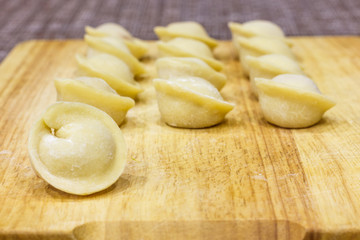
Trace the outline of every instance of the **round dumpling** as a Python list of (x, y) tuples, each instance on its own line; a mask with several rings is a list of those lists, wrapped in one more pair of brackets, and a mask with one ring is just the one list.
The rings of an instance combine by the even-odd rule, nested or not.
[(257, 78), (262, 78), (271, 79), (278, 75), (287, 73), (304, 75), (302, 70), (297, 61), (284, 55), (278, 54), (270, 54), (264, 55), (259, 57), (247, 56), (245, 60), (249, 66), (249, 70), (250, 82), (253, 93), (257, 96), (257, 91), (254, 79)]
[(81, 71), (87, 76), (100, 78), (104, 80), (120, 95), (134, 98), (143, 90), (140, 86), (134, 79), (134, 77), (128, 66), (121, 60), (111, 55), (102, 53), (100, 54), (95, 54), (87, 58), (77, 55), (76, 58), (78, 65)]
[(105, 23), (100, 25), (95, 28), (88, 26), (84, 27), (87, 34), (92, 36), (99, 37), (112, 37), (120, 39), (122, 39), (125, 44), (133, 55), (138, 58), (142, 57), (147, 51), (147, 47), (145, 43), (139, 39), (133, 37), (125, 28), (118, 24), (112, 23)]
[(117, 39), (112, 37), (96, 37), (88, 35), (85, 35), (84, 39), (87, 44), (92, 48), (98, 51), (113, 55), (117, 57), (127, 64), (134, 75), (138, 75), (146, 73), (144, 66), (138, 61), (138, 59), (133, 56), (130, 51), (121, 39)]
[(33, 126), (30, 132), (28, 147), (31, 162), (32, 166), (38, 175), (51, 185), (56, 188), (65, 192), (78, 195), (88, 195), (106, 189), (118, 180), (124, 169), (126, 162), (126, 148), (124, 138), (121, 131), (118, 126), (109, 115), (99, 109), (86, 104), (73, 102), (57, 102), (49, 107), (36, 123)]
[(158, 106), (163, 120), (170, 126), (186, 128), (203, 128), (212, 126), (222, 122), (226, 114), (233, 109), (234, 105), (224, 101), (218, 90), (211, 84), (207, 81), (203, 79), (195, 77), (184, 77), (170, 80), (158, 79), (154, 79), (154, 84), (157, 94)]
[(122, 97), (103, 80), (98, 78), (84, 77), (80, 77), (72, 79), (68, 78), (59, 78), (55, 80), (55, 85), (57, 92), (57, 99), (61, 101), (80, 102), (88, 104), (98, 108), (102, 110), (111, 116), (118, 125), (122, 123), (125, 118), (127, 111), (135, 105), (134, 100), (128, 97)]
[(192, 39), (182, 38), (175, 38), (167, 42), (158, 42), (158, 48), (161, 56), (165, 56), (184, 57), (193, 57), (198, 58), (202, 60), (215, 70), (219, 71), (223, 69), (223, 64), (215, 59), (210, 49), (207, 45), (200, 41)]
[(217, 41), (209, 36), (204, 27), (200, 24), (196, 22), (190, 21), (186, 21), (184, 22), (175, 22), (170, 24), (166, 27), (163, 27), (159, 26), (154, 28), (155, 33), (156, 33), (160, 40), (165, 41), (171, 40), (171, 39), (179, 37), (188, 38), (194, 39), (202, 42), (209, 46), (210, 48), (214, 48), (218, 45)]
[(226, 81), (226, 76), (222, 73), (216, 71), (203, 61), (201, 59), (186, 57), (165, 57), (157, 60), (156, 63), (157, 73), (159, 78), (167, 79), (176, 78), (184, 76), (192, 76), (202, 78), (208, 81), (212, 84), (219, 90), (225, 85)]
[(238, 37), (236, 40), (239, 46), (239, 54), (242, 66), (245, 74), (248, 75), (249, 71), (249, 66), (245, 60), (247, 56), (252, 56), (256, 57), (268, 54), (280, 54), (296, 60), (295, 56), (288, 45), (283, 41), (279, 39), (266, 38), (262, 37), (256, 37), (248, 38)]
[(311, 126), (319, 122), (323, 115), (328, 109), (332, 108), (335, 104), (331, 99), (321, 94), (315, 83), (307, 77), (302, 75), (288, 74), (281, 74), (271, 80), (267, 79), (255, 78), (256, 87), (258, 89), (260, 105), (265, 118), (269, 122), (275, 125), (286, 128), (302, 128)]

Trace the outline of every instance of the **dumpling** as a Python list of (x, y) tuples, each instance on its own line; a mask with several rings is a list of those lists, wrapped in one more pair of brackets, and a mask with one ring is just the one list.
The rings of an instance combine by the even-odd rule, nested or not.
[(112, 37), (120, 39), (122, 39), (125, 44), (133, 55), (137, 58), (144, 56), (147, 51), (147, 47), (145, 43), (141, 40), (133, 37), (125, 28), (120, 25), (113, 23), (104, 23), (95, 28), (88, 26), (84, 27), (87, 34), (92, 36), (99, 37)]
[(332, 108), (335, 104), (331, 99), (321, 94), (315, 83), (310, 79), (303, 75), (283, 74), (272, 79), (272, 80), (257, 78), (255, 80), (259, 95), (259, 100), (262, 111), (266, 120), (275, 125), (286, 128), (302, 128), (311, 126), (319, 122), (323, 115), (328, 109)]
[(111, 37), (96, 37), (88, 35), (85, 35), (85, 40), (88, 45), (96, 50), (113, 55), (117, 57), (126, 63), (134, 74), (137, 75), (143, 74), (146, 72), (144, 66), (131, 54), (129, 50), (126, 46), (122, 41), (122, 40)]
[(158, 77), (164, 79), (168, 79), (180, 77), (185, 76), (192, 76), (202, 78), (208, 81), (212, 84), (219, 90), (225, 85), (226, 81), (226, 76), (222, 73), (216, 71), (203, 61), (197, 58), (183, 57), (165, 57), (157, 60), (156, 65)]
[(262, 78), (271, 79), (278, 75), (287, 73), (304, 75), (302, 70), (297, 61), (284, 55), (278, 54), (270, 54), (264, 55), (259, 57), (247, 56), (245, 60), (249, 66), (249, 70), (250, 82), (253, 93), (257, 96), (257, 91), (254, 79), (257, 78)]
[(240, 24), (242, 23), (229, 22), (228, 25), (233, 35), (233, 36), (252, 37), (256, 36), (274, 38), (284, 39), (285, 35), (283, 31), (279, 26), (274, 23), (270, 21), (262, 20), (252, 20), (254, 21), (250, 21)]
[(239, 54), (242, 66), (245, 74), (248, 75), (249, 71), (249, 66), (245, 60), (247, 56), (254, 56), (256, 57), (268, 54), (280, 54), (296, 60), (295, 56), (289, 47), (284, 41), (277, 39), (268, 38), (260, 37), (256, 37), (248, 38), (238, 37), (236, 40), (239, 46)]
[(237, 50), (239, 50), (239, 45), (237, 41), (236, 40), (237, 37), (242, 37), (249, 38), (257, 36), (259, 37), (263, 37), (279, 39), (284, 41), (290, 46), (292, 45), (290, 41), (285, 38), (285, 34), (279, 26), (272, 22), (264, 20), (252, 20), (254, 21), (250, 21), (240, 24), (242, 23), (229, 22), (228, 25), (232, 34), (232, 39), (233, 43)]
[(217, 89), (207, 81), (203, 79), (195, 77), (184, 77), (170, 80), (154, 79), (153, 81), (157, 94), (158, 106), (162, 118), (168, 125), (176, 127), (187, 128), (203, 128), (212, 126), (222, 122), (226, 114), (233, 109), (234, 105), (224, 101)]
[(79, 67), (82, 72), (87, 76), (100, 78), (104, 80), (120, 95), (134, 98), (143, 90), (140, 86), (134, 79), (133, 75), (128, 66), (124, 62), (117, 58), (111, 55), (107, 54), (97, 54), (87, 58), (77, 55), (76, 58)]
[(205, 62), (211, 67), (217, 71), (223, 70), (223, 64), (215, 59), (211, 51), (207, 45), (200, 41), (191, 39), (183, 38), (175, 38), (167, 42), (159, 42), (157, 43), (160, 55), (164, 56), (185, 57), (193, 57), (201, 59)]
[(122, 123), (125, 118), (127, 111), (135, 105), (134, 100), (128, 97), (122, 97), (103, 80), (98, 78), (84, 77), (80, 77), (72, 79), (68, 78), (59, 78), (55, 80), (55, 85), (57, 92), (57, 96), (58, 101), (82, 102), (93, 106), (98, 108), (102, 110), (111, 116), (118, 125)]
[(109, 115), (95, 107), (83, 103), (71, 102), (57, 102), (49, 107), (31, 129), (28, 144), (28, 149), (32, 166), (36, 173), (48, 183), (54, 187), (65, 192), (78, 195), (88, 195), (106, 189), (118, 180), (124, 169), (126, 162), (126, 155), (127, 151), (122, 133), (119, 127)]
[(196, 22), (190, 21), (186, 21), (184, 22), (175, 22), (170, 24), (166, 27), (163, 27), (159, 26), (154, 28), (155, 33), (156, 33), (160, 40), (165, 41), (171, 40), (171, 39), (179, 37), (188, 38), (194, 39), (202, 42), (209, 46), (211, 48), (215, 48), (218, 44), (218, 42), (214, 39), (210, 37), (202, 25)]

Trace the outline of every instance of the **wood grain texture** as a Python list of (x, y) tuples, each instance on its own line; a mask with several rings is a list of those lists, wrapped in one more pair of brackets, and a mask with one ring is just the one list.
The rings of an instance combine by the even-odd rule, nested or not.
[(360, 37), (300, 37), (293, 38), (295, 51), (306, 71), (317, 83), (322, 92), (335, 100), (338, 104), (326, 114), (320, 123), (310, 128), (294, 130), (279, 128), (269, 124), (263, 119), (258, 103), (250, 93), (249, 81), (243, 78), (240, 65), (229, 42), (222, 42), (215, 55), (227, 65), (224, 72), (230, 79), (222, 91), (225, 99), (237, 105), (222, 124), (207, 129), (189, 130), (170, 127), (161, 122), (151, 81), (155, 75), (154, 62), (157, 53), (154, 44), (150, 43), (150, 55), (143, 60), (149, 75), (139, 81), (145, 89), (128, 115), (127, 120), (121, 127), (128, 145), (128, 163), (124, 173), (114, 185), (105, 191), (86, 197), (73, 196), (56, 190), (37, 177), (31, 168), (27, 152), (27, 137), (31, 125), (56, 98), (53, 78), (74, 76), (76, 70), (74, 53), (84, 51), (86, 45), (81, 41), (31, 41), (20, 44), (13, 50), (0, 67), (0, 239), (239, 239), (360, 239), (360, 137)]

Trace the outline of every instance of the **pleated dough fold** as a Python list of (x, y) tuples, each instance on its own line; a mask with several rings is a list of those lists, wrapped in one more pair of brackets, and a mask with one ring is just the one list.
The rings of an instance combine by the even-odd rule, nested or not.
[(247, 56), (245, 60), (249, 67), (249, 72), (250, 82), (253, 93), (257, 96), (257, 91), (254, 79), (257, 78), (262, 78), (271, 79), (277, 76), (277, 75), (289, 73), (290, 74), (296, 74), (305, 75), (297, 61), (284, 55), (278, 54), (270, 54), (264, 55), (259, 57)]
[(128, 97), (122, 97), (114, 90), (103, 80), (98, 78), (84, 77), (81, 77), (72, 79), (68, 78), (59, 78), (55, 80), (55, 86), (57, 90), (58, 98), (57, 96), (58, 101), (82, 102), (93, 106), (98, 108), (102, 110), (111, 116), (118, 125), (122, 123), (125, 118), (127, 111), (132, 108), (135, 104), (134, 100)]
[(77, 55), (76, 58), (79, 67), (82, 72), (87, 76), (100, 78), (104, 80), (118, 93), (123, 96), (127, 96), (133, 98), (135, 98), (142, 90), (141, 86), (135, 81), (132, 73), (129, 68), (124, 62), (117, 58), (111, 55), (107, 54), (94, 54), (96, 55), (87, 58)]
[(281, 54), (293, 59), (297, 59), (294, 54), (291, 50), (289, 46), (283, 41), (278, 39), (259, 37), (246, 38), (242, 37), (237, 37), (235, 41), (236, 41), (239, 47), (239, 54), (241, 63), (243, 67), (244, 72), (247, 76), (249, 73), (249, 66), (245, 60), (247, 56), (252, 56), (257, 57), (268, 54)]
[(105, 23), (100, 25), (95, 28), (90, 26), (85, 26), (85, 30), (87, 34), (96, 37), (113, 37), (118, 39), (122, 39), (125, 44), (133, 55), (137, 58), (139, 58), (143, 57), (146, 53), (148, 48), (145, 42), (137, 38), (134, 38), (125, 28), (120, 25), (113, 23)]
[(166, 42), (159, 42), (157, 43), (159, 51), (161, 56), (185, 57), (193, 57), (201, 59), (205, 62), (215, 70), (220, 72), (223, 68), (223, 64), (215, 59), (211, 51), (207, 45), (200, 41), (191, 39), (183, 38), (176, 38)]
[(258, 36), (272, 38), (285, 39), (285, 35), (283, 31), (279, 26), (272, 22), (264, 20), (252, 20), (254, 21), (250, 21), (243, 23), (229, 22), (228, 25), (233, 35), (234, 36), (251, 37)]
[(121, 39), (117, 39), (112, 37), (96, 37), (88, 35), (85, 35), (84, 39), (87, 44), (92, 48), (101, 52), (102, 52), (116, 56), (127, 64), (134, 75), (140, 75), (146, 73), (144, 66), (139, 62), (137, 58), (134, 57), (126, 46)]
[(186, 21), (184, 22), (176, 22), (172, 23), (165, 27), (158, 26), (154, 28), (154, 32), (156, 33), (160, 40), (164, 41), (168, 41), (177, 37), (194, 39), (202, 42), (209, 46), (211, 48), (215, 48), (218, 44), (217, 40), (214, 39), (209, 36), (204, 27), (200, 24), (196, 22), (190, 21)]
[(159, 78), (167, 79), (176, 78), (184, 76), (192, 76), (202, 78), (208, 81), (212, 84), (219, 90), (225, 85), (226, 81), (226, 76), (222, 73), (216, 71), (203, 61), (201, 59), (188, 57), (165, 57), (157, 60), (156, 63), (157, 73)]

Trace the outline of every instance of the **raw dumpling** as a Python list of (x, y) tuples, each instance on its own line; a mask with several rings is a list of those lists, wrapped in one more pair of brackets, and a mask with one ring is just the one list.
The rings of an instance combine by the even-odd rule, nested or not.
[(200, 59), (196, 58), (184, 57), (165, 57), (157, 60), (156, 65), (158, 77), (164, 79), (168, 79), (175, 78), (183, 76), (192, 76), (202, 78), (210, 82), (219, 90), (225, 85), (226, 81), (226, 76), (222, 73), (216, 71)]
[(202, 25), (196, 22), (190, 21), (186, 21), (184, 22), (177, 22), (169, 24), (167, 27), (161, 27), (159, 26), (154, 28), (155, 33), (156, 33), (160, 40), (165, 41), (171, 40), (171, 39), (179, 37), (188, 38), (194, 39), (202, 42), (209, 46), (211, 48), (215, 48), (218, 44), (216, 40), (210, 37)]
[(223, 64), (215, 59), (211, 51), (207, 45), (200, 41), (191, 39), (183, 38), (176, 38), (166, 42), (158, 42), (158, 48), (162, 56), (188, 57), (193, 57), (198, 58), (204, 61), (211, 67), (217, 71), (223, 70)]
[(117, 57), (126, 63), (134, 74), (137, 75), (144, 74), (145, 70), (142, 64), (131, 54), (129, 50), (126, 46), (121, 39), (117, 39), (112, 37), (96, 37), (88, 35), (85, 35), (85, 40), (88, 45), (96, 50), (113, 55)]
[(106, 37), (106, 36), (115, 38), (122, 39), (125, 44), (133, 55), (137, 58), (139, 58), (143, 56), (147, 51), (147, 47), (145, 43), (141, 40), (133, 37), (125, 28), (120, 25), (113, 23), (104, 23), (95, 28), (88, 26), (84, 27), (87, 34), (92, 36), (99, 37)]
[(314, 82), (310, 79), (302, 75), (286, 74), (282, 74), (272, 79), (272, 80), (257, 78), (255, 80), (259, 95), (259, 102), (265, 118), (269, 122), (280, 127), (291, 128), (302, 128), (311, 126), (317, 123), (321, 119), (323, 114), (329, 109), (335, 105), (335, 103), (327, 97), (322, 95)]
[(249, 67), (245, 60), (247, 56), (254, 56), (256, 57), (268, 54), (279, 54), (284, 55), (295, 60), (295, 56), (289, 47), (284, 41), (277, 39), (268, 38), (260, 37), (256, 37), (248, 38), (238, 37), (236, 40), (239, 46), (239, 54), (242, 66), (245, 74), (248, 75), (249, 71)]
[(122, 97), (103, 80), (98, 78), (84, 77), (81, 77), (73, 79), (59, 79), (61, 78), (55, 80), (55, 85), (57, 92), (58, 97), (56, 98), (60, 101), (80, 102), (88, 104), (98, 108), (102, 110), (111, 116), (118, 125), (122, 123), (125, 118), (127, 111), (135, 105), (134, 100), (128, 97)]
[(106, 189), (117, 181), (122, 173), (126, 162), (126, 155), (127, 151), (122, 133), (118, 126), (109, 115), (95, 107), (86, 104), (73, 102), (57, 102), (49, 107), (37, 122), (33, 126), (30, 132), (28, 144), (28, 149), (32, 166), (37, 174), (47, 182), (54, 187), (65, 192), (78, 195), (86, 195)]
[(195, 77), (184, 77), (170, 80), (158, 79), (154, 79), (154, 84), (157, 94), (158, 104), (162, 119), (170, 126), (186, 128), (203, 128), (212, 126), (222, 122), (226, 114), (233, 109), (234, 105), (224, 101), (217, 89), (207, 81), (203, 79)]
[(299, 65), (295, 60), (284, 55), (276, 54), (270, 54), (264, 55), (259, 57), (247, 56), (245, 60), (249, 66), (249, 70), (250, 82), (253, 93), (257, 96), (257, 91), (254, 79), (257, 78), (262, 78), (271, 79), (278, 75), (287, 73), (304, 75), (304, 74)]
[(228, 23), (228, 27), (229, 27), (233, 35), (233, 36), (252, 37), (257, 36), (282, 39), (286, 38), (282, 30), (279, 26), (272, 22), (264, 20), (252, 20), (254, 21), (250, 21), (240, 24), (241, 23), (230, 22)]
[(104, 80), (118, 93), (123, 96), (127, 96), (132, 98), (136, 97), (138, 93), (142, 91), (142, 89), (138, 83), (133, 79), (133, 75), (128, 66), (124, 62), (117, 58), (111, 55), (107, 54), (97, 54), (87, 58), (77, 55), (76, 57), (80, 70), (85, 73), (86, 76), (100, 78)]

